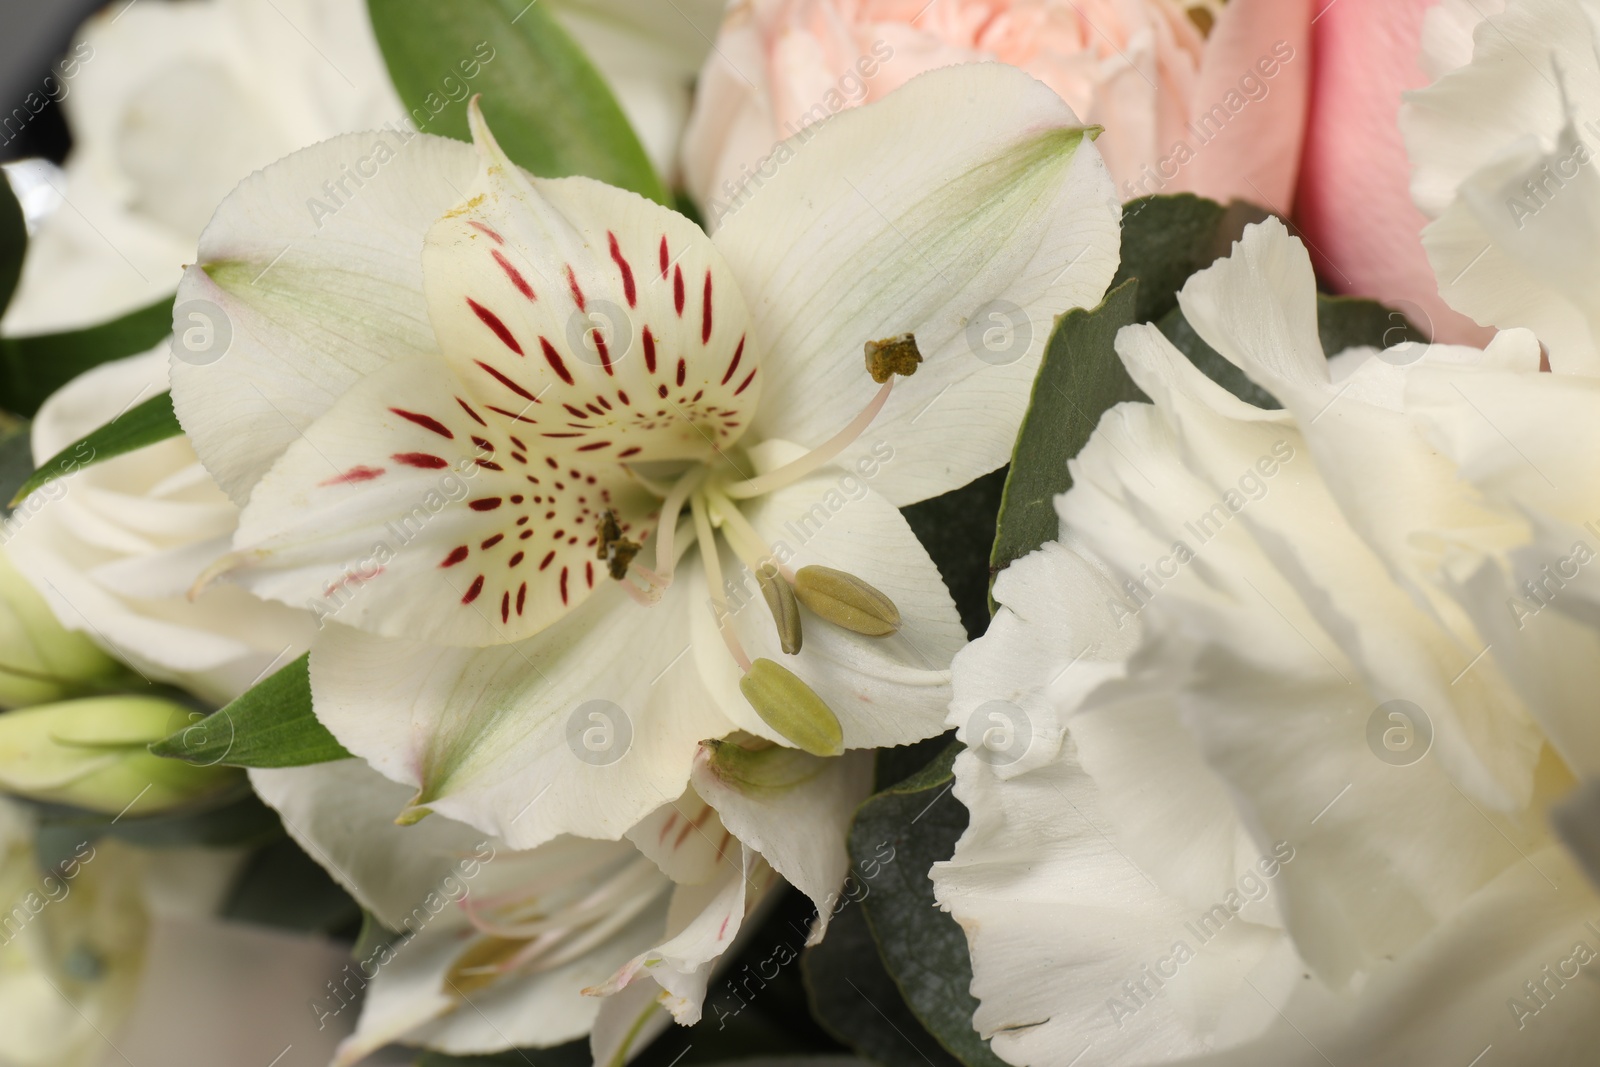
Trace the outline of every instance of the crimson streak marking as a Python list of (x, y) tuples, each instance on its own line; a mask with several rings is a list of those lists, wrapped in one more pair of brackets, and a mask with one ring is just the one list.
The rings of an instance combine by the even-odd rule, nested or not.
[(480, 574), (474, 580), (462, 598), (462, 604), (469, 604), (473, 602), (481, 592), (485, 581), (484, 576)]
[(442, 469), (448, 466), (448, 461), (441, 457), (426, 453), (416, 452), (392, 454), (391, 459), (396, 462), (421, 469)]
[(474, 362), (481, 368), (495, 378), (503, 385), (526, 400), (535, 401), (537, 397), (519, 385), (503, 373), (487, 363), (475, 360)]
[(705, 277), (703, 291), (703, 305), (702, 344), (708, 343), (713, 327), (713, 285), (711, 272), (708, 268)]
[(453, 566), (466, 559), (469, 553), (468, 547), (464, 545), (455, 547), (439, 565), (440, 568), (447, 568)]
[(388, 409), (393, 413), (448, 439), (454, 439), (453, 432), (437, 420), (427, 415), (393, 407)]
[(520, 356), (524, 354), (523, 349), (502, 321), (489, 309), (479, 304), (470, 297), (465, 297), (466, 301), (477, 316), (507, 347)]
[(736, 371), (740, 363), (745, 343), (745, 337), (741, 336), (736, 348), (736, 350), (724, 375), (720, 383), (725, 386), (729, 382)]
[[(351, 484), (371, 480), (385, 474), (384, 469), (364, 466), (356, 466), (335, 477), (319, 483), (322, 487), (344, 484)], [(398, 460), (402, 458), (398, 456), (394, 456)], [(440, 466), (444, 465), (442, 460)]]
[(535, 292), (519, 271), (502, 254), (498, 249), (492, 249), (491, 253), (493, 258), (507, 275), (518, 290), (531, 302), (536, 300)]
[(636, 307), (636, 287), (631, 267), (623, 256), (617, 239), (614, 234), (608, 231), (610, 254), (620, 271), (625, 295), (629, 307)]
[(541, 336), (540, 341), (542, 352), (547, 362), (562, 380), (569, 385), (574, 384), (574, 380), (557, 351), (545, 337)]

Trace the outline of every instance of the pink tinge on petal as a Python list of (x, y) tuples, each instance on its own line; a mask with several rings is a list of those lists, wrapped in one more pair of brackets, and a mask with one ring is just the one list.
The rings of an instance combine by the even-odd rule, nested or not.
[(1240, 199), (1280, 212), (1289, 212), (1300, 160), (1313, 67), (1311, 43), (1313, 5), (1320, 7), (1327, 0), (1234, 0), (1225, 7), (1208, 40), (1195, 90), (1189, 102), (1189, 128), (1184, 132), (1195, 148), (1194, 158), (1184, 165), (1170, 191), (1188, 191), (1223, 202)]
[(1445, 305), (1436, 282), (1419, 235), (1427, 220), (1413, 204), (1409, 192), (1410, 168), (1398, 121), (1402, 92), (1428, 84), (1419, 62), (1423, 17), (1436, 0), (1338, 0), (1330, 6), (1318, 0), (1325, 10), (1312, 27), (1315, 55), (1309, 119), (1294, 212), (1321, 277), (1342, 292), (1375, 298), (1400, 308), (1436, 342), (1483, 345), (1493, 333)]

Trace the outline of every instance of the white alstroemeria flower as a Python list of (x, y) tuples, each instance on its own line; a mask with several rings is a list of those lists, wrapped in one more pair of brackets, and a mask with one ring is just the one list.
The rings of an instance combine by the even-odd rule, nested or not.
[[(950, 658), (965, 639), (939, 575), (896, 508), (957, 487), (1005, 462), (1054, 316), (1099, 299), (1118, 260), (1117, 205), (1102, 165), (1070, 110), (1043, 86), (1010, 67), (978, 65), (927, 74), (883, 102), (832, 118), (713, 240), (677, 213), (587, 179), (536, 180), (509, 164), (477, 121), (478, 148), (419, 136), (335, 215), (312, 219), (305, 197), (365, 149), (365, 137), (335, 138), (251, 177), (218, 211), (178, 297), (213, 301), (231, 322), (232, 350), (212, 365), (173, 364), (174, 403), (205, 465), (243, 509), (234, 577), (251, 591), (332, 617), (312, 649), (316, 713), (349, 750), (418, 792), (412, 801), (528, 848), (563, 833), (614, 838), (685, 788), (698, 742), (736, 730), (820, 753), (906, 743), (942, 729)], [(772, 586), (821, 576), (801, 649), (788, 657), (751, 571), (771, 557), (780, 572)], [(903, 385), (875, 387), (862, 363), (863, 345), (911, 333), (926, 362)], [(579, 744), (597, 714), (621, 732), (595, 760)], [(800, 620), (791, 597), (773, 610)]]
[[(1600, 376), (1600, 180), (1594, 171), (1600, 144), (1600, 66), (1595, 53), (1600, 6), (1595, 0), (1505, 0), (1503, 13), (1478, 5), (1478, 16), (1489, 15), (1473, 32), (1472, 61), (1443, 75), (1431, 86), (1408, 94), (1401, 121), (1414, 171), (1412, 193), (1420, 209), (1436, 220), (1424, 230), (1424, 241), (1446, 302), (1484, 325), (1531, 328), (1547, 349), (1555, 370)], [(1443, 12), (1434, 23), (1449, 21)]]
[[(239, 513), (202, 468), (187, 440), (180, 437), (79, 469), (43, 487), (20, 504), (7, 523), (6, 553), (67, 629), (78, 632), (154, 680), (173, 682), (209, 701), (223, 703), (242, 692), (274, 664), (287, 662), (308, 646), (314, 623), (309, 613), (261, 600), (238, 588), (215, 587), (191, 600), (187, 595), (196, 578), (228, 549)], [(71, 381), (43, 404), (30, 428), (34, 462), (44, 465), (93, 430), (167, 387), (165, 349), (99, 366)], [(90, 464), (92, 448), (66, 462)]]
[[(1232, 256), (1190, 279), (1179, 300), (1199, 336), (1285, 405), (1268, 411), (1243, 403), (1207, 379), (1152, 326), (1129, 327), (1117, 339), (1124, 365), (1152, 402), (1112, 408), (1072, 466), (1074, 487), (1057, 501), (1064, 537), (1011, 567), (995, 586), (1004, 607), (986, 636), (957, 658), (951, 721), (972, 748), (957, 760), (957, 792), (973, 816), (953, 860), (934, 869), (940, 900), (967, 928), (980, 1006), (974, 1023), (1009, 1063), (1084, 1067), (1185, 1062), (1243, 1065), (1470, 1063), (1492, 1044), (1504, 1063), (1581, 1062), (1600, 1034), (1600, 898), (1549, 833), (1546, 817), (1594, 755), (1557, 725), (1592, 718), (1594, 656), (1549, 660), (1544, 706), (1518, 691), (1521, 645), (1568, 638), (1560, 627), (1500, 640), (1477, 609), (1474, 585), (1530, 543), (1528, 520), (1475, 490), (1446, 452), (1451, 433), (1477, 441), (1526, 429), (1481, 406), (1497, 379), (1540, 380), (1538, 346), (1524, 330), (1503, 331), (1487, 349), (1412, 345), (1325, 357), (1318, 342), (1314, 277), (1304, 249), (1275, 221), (1250, 228)], [(1525, 420), (1592, 424), (1529, 404)]]
[(870, 790), (871, 760), (865, 753), (827, 760), (784, 749), (702, 752), (693, 786), (614, 842), (561, 837), (524, 852), (442, 816), (403, 828), (392, 819), (408, 792), (356, 760), (291, 769), (250, 772), (259, 795), (280, 811), (291, 834), (385, 925), (403, 936), (338, 975), (315, 1009), (325, 1023), (342, 1015), (365, 990), (357, 1031), (342, 1045), (337, 1064), (354, 1064), (387, 1043), (419, 1045), (458, 1055), (554, 1045), (590, 1034), (597, 1063), (610, 1063), (647, 1043), (669, 1020), (697, 1023), (712, 969), (783, 870), (814, 898), (825, 923), (848, 862), (843, 844), (852, 811)]

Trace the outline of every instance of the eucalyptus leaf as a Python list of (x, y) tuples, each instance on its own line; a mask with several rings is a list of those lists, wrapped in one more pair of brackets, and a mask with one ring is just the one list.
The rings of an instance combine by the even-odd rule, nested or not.
[(961, 488), (901, 509), (903, 516), (936, 565), (956, 605), (969, 637), (976, 638), (987, 628), (990, 549), (993, 545), (1007, 477), (1006, 468), (983, 476)]
[(1120, 265), (1110, 287), (1114, 290), (1130, 280), (1138, 279), (1140, 291), (1132, 322), (1154, 322), (1176, 306), (1176, 294), (1189, 276), (1211, 264), (1219, 255), (1226, 254), (1233, 235), (1227, 232), (1229, 209), (1222, 204), (1190, 194), (1148, 196), (1128, 202), (1123, 208)]
[(670, 205), (670, 197), (604, 79), (543, 4), (517, 0), (367, 0), (374, 30), (395, 86), (418, 130), (469, 141), (466, 102), (472, 94), (482, 94), (482, 110), (497, 140), (512, 161), (541, 177), (587, 176)]
[(833, 918), (825, 940), (804, 952), (801, 963), (813, 1015), (837, 1039), (856, 1050), (863, 1057), (885, 1067), (959, 1067), (960, 1061), (949, 1054), (924, 1028), (902, 998), (880, 957), (860, 904), (848, 906)]
[(9, 181), (0, 175), (0, 314), (6, 310), (19, 282), (28, 244), (25, 217)]
[(1086, 443), (1105, 411), (1120, 402), (1145, 398), (1128, 376), (1113, 346), (1118, 330), (1137, 321), (1140, 281), (1130, 279), (1111, 291), (1095, 310), (1076, 309), (1061, 317), (1048, 342), (1015, 448), (1004, 492), (990, 563), (992, 575), (1059, 535), (1059, 524), (1053, 499), (1072, 485), (1067, 463)]
[(83, 468), (182, 434), (183, 430), (174, 413), (169, 393), (164, 392), (128, 409), (116, 418), (65, 448), (35, 470), (9, 502), (12, 507), (43, 486)]
[(303, 655), (244, 693), (211, 716), (150, 745), (150, 751), (156, 755), (208, 766), (217, 764), (245, 767), (292, 767), (350, 758), (349, 754), (313, 715), (308, 656)]
[[(858, 809), (850, 836), (851, 861), (860, 869), (878, 861), (871, 891), (863, 900), (864, 911), (885, 966), (911, 1010), (942, 1046), (968, 1067), (1003, 1067), (1003, 1063), (971, 1026), (978, 1003), (971, 994), (972, 970), (965, 934), (954, 918), (938, 907), (929, 873), (934, 863), (949, 859), (968, 822), (968, 810), (953, 796), (953, 761), (963, 746), (953, 742), (922, 771), (868, 800)], [(891, 862), (882, 860), (887, 848), (893, 849)]]
[(32, 416), (47, 397), (76, 376), (104, 363), (145, 352), (161, 344), (172, 331), (172, 297), (168, 297), (112, 320), (75, 331), (0, 338), (0, 407), (23, 415)]

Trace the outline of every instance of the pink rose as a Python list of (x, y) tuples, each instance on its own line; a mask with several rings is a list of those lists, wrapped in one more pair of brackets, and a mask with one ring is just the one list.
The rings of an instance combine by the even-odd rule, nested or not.
[(1402, 92), (1427, 85), (1433, 77), (1471, 57), (1470, 26), (1459, 23), (1462, 8), (1474, 22), (1489, 0), (1443, 4), (1424, 37), (1425, 15), (1439, 0), (1334, 0), (1315, 21), (1313, 31), (1316, 58), (1310, 113), (1294, 214), (1324, 283), (1346, 293), (1371, 297), (1400, 308), (1435, 341), (1482, 346), (1493, 333), (1445, 305), (1421, 241), (1421, 230), (1428, 220), (1413, 202), (1410, 189), (1411, 171), (1399, 125)]
[(1311, 71), (1308, 47), (1311, 0), (1232, 0), (1221, 7), (1207, 36), (1198, 23), (1212, 23), (1211, 4), (1197, 1), (1193, 18), (1177, 0), (739, 0), (729, 10), (703, 74), (683, 148), (686, 184), (712, 224), (741, 202), (740, 186), (770, 176), (786, 157), (780, 143), (835, 112), (877, 99), (924, 71), (956, 63), (997, 60), (1023, 68), (1056, 91), (1083, 120), (1107, 128), (1097, 143), (1124, 197), (1190, 191), (1225, 201), (1237, 197), (1286, 211), (1294, 186)]

